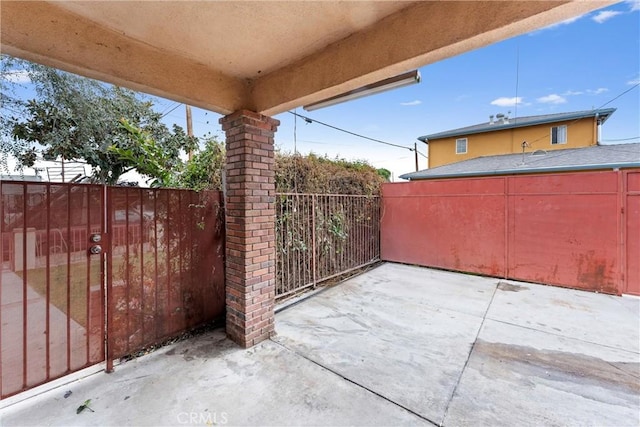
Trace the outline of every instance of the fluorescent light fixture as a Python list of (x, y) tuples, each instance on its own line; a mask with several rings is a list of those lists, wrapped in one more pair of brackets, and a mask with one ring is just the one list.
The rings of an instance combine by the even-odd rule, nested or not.
[(421, 78), (417, 69), (409, 72), (393, 77), (335, 96), (318, 102), (303, 106), (304, 110), (310, 111), (334, 105), (351, 100), (379, 93), (389, 90), (406, 86), (413, 84), (419, 83)]

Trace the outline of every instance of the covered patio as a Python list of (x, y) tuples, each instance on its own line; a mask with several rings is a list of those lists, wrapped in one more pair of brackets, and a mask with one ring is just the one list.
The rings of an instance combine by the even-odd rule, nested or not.
[[(2, 426), (55, 425), (447, 425), (596, 425), (637, 426), (640, 422), (640, 300), (503, 280), (390, 263), (385, 264), (276, 313), (277, 335), (248, 350), (240, 349), (217, 330), (124, 363), (111, 375), (97, 374), (79, 379), (4, 409), (0, 416)], [(91, 409), (76, 414), (76, 408), (89, 398)]]
[(225, 206), (226, 210), (226, 331), (229, 337), (243, 347), (250, 347), (274, 335), (274, 294), (275, 260), (273, 143), (279, 122), (269, 117), (298, 106), (315, 103), (452, 56), (568, 19), (615, 2), (606, 1), (409, 1), (403, 2), (353, 1), (244, 2), (120, 1), (4, 1), (0, 3), (2, 52), (220, 113), (227, 146)]

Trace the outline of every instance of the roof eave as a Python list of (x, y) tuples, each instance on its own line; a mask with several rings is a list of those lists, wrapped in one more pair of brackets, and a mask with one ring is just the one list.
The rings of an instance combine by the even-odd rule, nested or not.
[(487, 125), (488, 127), (476, 130), (457, 130), (421, 136), (418, 139), (424, 142), (428, 140), (433, 140), (491, 132), (532, 126), (549, 123), (554, 123), (593, 117), (593, 118), (597, 117), (601, 119), (601, 124), (605, 123), (608, 118), (616, 111), (616, 108), (606, 108), (608, 109), (594, 110), (588, 114), (580, 114), (570, 115), (560, 118), (540, 119), (540, 120), (523, 123), (517, 123), (499, 124)]
[(640, 168), (640, 162), (626, 162), (622, 163), (616, 163), (568, 166), (560, 166), (540, 168), (516, 169), (506, 169), (490, 171), (481, 171), (454, 173), (450, 173), (436, 174), (423, 177), (410, 177), (416, 172), (400, 175), (399, 178), (411, 181), (447, 178), (476, 177), (503, 175), (531, 174), (536, 173), (569, 172), (575, 171), (621, 169), (636, 168)]

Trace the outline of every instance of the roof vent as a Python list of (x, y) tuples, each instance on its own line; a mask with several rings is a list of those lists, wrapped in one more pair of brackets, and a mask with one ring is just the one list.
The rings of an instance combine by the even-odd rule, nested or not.
[(539, 150), (535, 150), (531, 155), (535, 156), (546, 155), (547, 153), (547, 151), (542, 149), (537, 149)]
[(494, 115), (490, 115), (489, 118), (490, 118), (489, 123), (490, 124), (494, 124)]
[(500, 113), (495, 115), (496, 120), (495, 123), (502, 124), (507, 124), (509, 123), (509, 119), (508, 114), (507, 114)]

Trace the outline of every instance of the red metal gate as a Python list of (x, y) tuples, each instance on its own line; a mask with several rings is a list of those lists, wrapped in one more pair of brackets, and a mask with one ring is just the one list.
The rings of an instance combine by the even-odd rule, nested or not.
[(401, 262), (615, 294), (640, 294), (640, 170), (624, 170), (620, 171), (586, 171), (582, 172), (429, 180), (383, 186), (381, 230), (381, 259)]
[(623, 178), (624, 196), (625, 198), (623, 206), (624, 222), (625, 231), (623, 235), (626, 236), (625, 244), (623, 248), (623, 256), (626, 261), (624, 267), (626, 282), (625, 293), (640, 296), (640, 208), (640, 171), (625, 171)]
[(0, 277), (0, 349), (0, 397), (5, 397), (65, 375), (104, 360), (104, 341), (103, 270), (102, 255), (90, 255), (90, 235), (104, 232), (104, 188), (96, 185), (80, 185), (44, 183), (0, 182), (0, 195), (2, 271)]
[(4, 398), (78, 370), (107, 360), (107, 369), (111, 368), (113, 359), (139, 350), (223, 315), (224, 309), (224, 228), (220, 219), (221, 200), (219, 192), (111, 187), (96, 185), (1, 181), (0, 186), (0, 251), (2, 258), (0, 281), (0, 398)]

